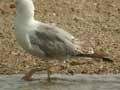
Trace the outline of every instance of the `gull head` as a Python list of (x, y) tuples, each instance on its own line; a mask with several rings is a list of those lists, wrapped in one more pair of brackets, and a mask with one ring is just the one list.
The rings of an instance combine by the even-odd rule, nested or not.
[(33, 1), (31, 0), (16, 0), (16, 16), (20, 18), (22, 17), (24, 19), (29, 19), (33, 17), (34, 17), (34, 8)]

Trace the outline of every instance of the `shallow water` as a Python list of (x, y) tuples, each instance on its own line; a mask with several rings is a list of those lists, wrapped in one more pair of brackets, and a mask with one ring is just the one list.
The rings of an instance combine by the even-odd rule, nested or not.
[[(120, 75), (73, 75), (75, 76), (64, 75), (56, 74), (51, 77), (54, 77), (52, 81), (51, 82), (47, 82), (46, 77), (46, 75), (45, 74), (39, 75), (34, 75), (34, 78), (36, 78), (36, 80), (32, 81), (24, 81), (20, 79), (23, 75), (22, 74), (20, 75), (0, 75), (0, 90), (120, 90)], [(37, 79), (38, 77), (40, 79)]]

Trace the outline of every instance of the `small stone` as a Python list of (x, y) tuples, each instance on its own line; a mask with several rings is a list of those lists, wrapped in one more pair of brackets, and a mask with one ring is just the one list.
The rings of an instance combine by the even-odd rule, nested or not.
[(53, 13), (53, 16), (56, 16), (56, 13)]

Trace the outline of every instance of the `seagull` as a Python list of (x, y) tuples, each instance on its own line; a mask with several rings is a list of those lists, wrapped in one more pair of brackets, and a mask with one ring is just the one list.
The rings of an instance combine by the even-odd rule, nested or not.
[[(32, 0), (16, 0), (16, 9), (15, 26), (15, 30), (16, 38), (18, 42), (25, 51), (35, 56), (37, 56), (41, 58), (46, 62), (47, 66), (47, 70), (48, 80), (50, 80), (50, 68), (49, 61), (53, 59), (62, 60), (67, 59), (65, 58), (83, 57), (98, 58), (102, 59), (106, 61), (111, 61), (111, 59), (107, 55), (100, 53), (96, 53), (94, 52), (90, 54), (86, 54), (82, 52), (80, 44), (80, 41), (78, 40), (72, 35), (66, 31), (65, 31), (61, 28), (60, 28), (55, 25), (44, 23), (41, 22), (37, 20), (35, 20), (34, 15), (34, 9), (35, 11), (34, 5)], [(27, 72), (23, 78), (25, 80), (32, 80), (32, 75), (39, 69), (36, 69), (38, 68), (30, 70), (28, 73)]]

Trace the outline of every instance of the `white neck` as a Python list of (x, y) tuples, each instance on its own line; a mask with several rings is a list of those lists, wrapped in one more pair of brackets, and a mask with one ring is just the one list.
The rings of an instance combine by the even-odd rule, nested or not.
[(34, 6), (32, 0), (16, 0), (16, 19), (15, 17), (16, 23), (23, 24), (27, 24), (29, 22), (34, 21)]

